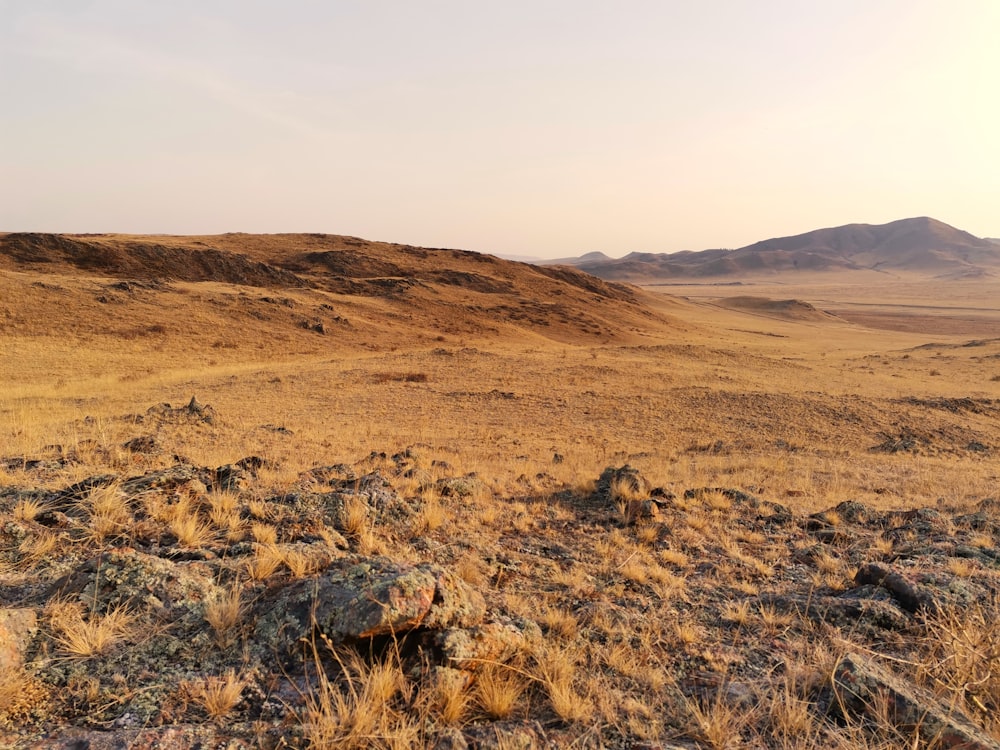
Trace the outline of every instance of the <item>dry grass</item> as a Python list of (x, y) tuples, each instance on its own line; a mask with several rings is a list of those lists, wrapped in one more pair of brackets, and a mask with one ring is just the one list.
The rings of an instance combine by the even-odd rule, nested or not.
[(572, 648), (562, 648), (546, 644), (535, 649), (532, 655), (535, 664), (534, 669), (535, 678), (541, 684), (547, 695), (552, 709), (560, 719), (570, 722), (584, 722), (592, 716), (593, 706), (589, 696), (581, 694), (576, 684), (577, 671), (580, 654)]
[(43, 719), (52, 707), (52, 694), (51, 687), (20, 666), (12, 666), (0, 673), (0, 730), (22, 727)]
[[(399, 658), (323, 651), (309, 667), (312, 687), (299, 714), (305, 740), (316, 747), (420, 747), (429, 743), (428, 728), (474, 720), (536, 718), (568, 747), (695, 741), (707, 746), (817, 747), (834, 741), (813, 708), (825, 657), (807, 648), (830, 634), (780, 609), (758, 606), (754, 597), (796, 577), (824, 595), (849, 587), (854, 570), (851, 545), (830, 545), (806, 565), (795, 560), (780, 527), (754, 526), (757, 516), (720, 491), (683, 497), (688, 488), (734, 488), (791, 506), (798, 519), (851, 498), (881, 510), (919, 506), (973, 509), (996, 491), (994, 456), (966, 449), (972, 441), (1000, 445), (1000, 429), (991, 413), (952, 412), (907, 399), (979, 399), (977, 409), (1000, 394), (990, 376), (1000, 345), (963, 346), (969, 336), (772, 320), (665, 298), (657, 305), (672, 318), (664, 323), (637, 313), (624, 326), (619, 308), (561, 305), (568, 319), (582, 311), (602, 319), (602, 335), (583, 333), (544, 307), (547, 324), (528, 329), (496, 312), (441, 333), (439, 324), (469, 304), (461, 287), (414, 287), (406, 300), (283, 289), (303, 318), (330, 303), (352, 321), (338, 337), (302, 330), (258, 302), (257, 318), (241, 311), (262, 294), (224, 285), (184, 284), (129, 305), (135, 331), (163, 325), (153, 338), (118, 334), (108, 306), (93, 302), (92, 280), (66, 276), (62, 297), (0, 273), (0, 299), (22, 322), (3, 331), (19, 356), (0, 356), (0, 456), (38, 457), (53, 442), (78, 458), (58, 468), (30, 471), (0, 464), (0, 485), (54, 490), (102, 472), (128, 476), (169, 465), (175, 454), (198, 466), (216, 467), (253, 454), (268, 461), (251, 488), (229, 492), (156, 491), (130, 501), (114, 485), (93, 491), (67, 512), (68, 526), (41, 526), (44, 503), (25, 499), (2, 506), (14, 523), (0, 545), (0, 574), (14, 587), (68, 549), (84, 558), (113, 545), (157, 546), (172, 533), (182, 547), (238, 549), (238, 557), (196, 563), (229, 566), (256, 592), (317, 571), (321, 558), (300, 553), (295, 540), (347, 537), (352, 555), (383, 552), (408, 561), (435, 560), (486, 596), (492, 614), (523, 616), (542, 625), (546, 642), (509, 664), (483, 664), (473, 685), (422, 682)], [(978, 614), (932, 623), (918, 653), (906, 654), (926, 683), (997, 734), (995, 602)], [(362, 496), (348, 494), (337, 518), (295, 517), (290, 498), (331, 489), (301, 472), (341, 462), (389, 476), (407, 503), (398, 517), (373, 511)], [(58, 605), (46, 614), (54, 653), (92, 659), (134, 639), (134, 614)], [(160, 402), (185, 403), (193, 390), (220, 415), (213, 425), (142, 423), (142, 433), (156, 434), (162, 453), (144, 456), (121, 448), (141, 428), (121, 417)], [(249, 672), (212, 667), (195, 700), (201, 713), (227, 722), (254, 693)], [(205, 625), (217, 645), (205, 659), (238, 653), (249, 604), (235, 587), (204, 603)], [(646, 494), (623, 482), (612, 488), (613, 507), (598, 507), (592, 496), (601, 469), (628, 463), (669, 493), (655, 518), (643, 517)], [(725, 673), (731, 667), (754, 679), (754, 704), (734, 706), (724, 690), (699, 699), (680, 681), (697, 672)], [(858, 726), (839, 727), (841, 746), (880, 747), (899, 740), (887, 726)], [(914, 453), (871, 451), (899, 424), (931, 436)], [(421, 486), (473, 470), (480, 478), (473, 495), (443, 498)], [(893, 541), (887, 531), (865, 551), (886, 561), (921, 538)], [(945, 572), (972, 582), (991, 572), (981, 563), (953, 558)], [(968, 544), (983, 551), (997, 548), (996, 536), (984, 528)], [(391, 456), (410, 447), (417, 456), (401, 477)], [(823, 518), (835, 531), (849, 531), (849, 521), (830, 511)], [(803, 551), (818, 543), (796, 524)], [(706, 286), (683, 290), (698, 298), (720, 291)], [(54, 302), (76, 299), (72, 318)], [(110, 692), (106, 674), (90, 696)], [(926, 290), (901, 303), (917, 305)]]
[(978, 715), (996, 734), (1000, 728), (1000, 642), (1000, 624), (995, 615), (995, 602), (993, 606), (973, 606), (961, 612), (944, 610), (929, 618), (919, 678), (937, 692), (945, 694), (946, 704), (956, 699), (970, 712)]
[(501, 720), (510, 718), (518, 707), (529, 684), (528, 680), (519, 669), (497, 664), (488, 664), (481, 667), (476, 677), (475, 698), (477, 706), (488, 717)]
[(87, 524), (84, 529), (85, 538), (99, 545), (109, 539), (114, 538), (124, 533), (133, 520), (127, 499), (117, 484), (111, 484), (107, 486), (95, 488), (78, 506), (87, 515)]
[(56, 642), (65, 653), (71, 657), (90, 658), (105, 655), (132, 635), (132, 627), (135, 620), (134, 615), (122, 606), (116, 607), (103, 614), (92, 613), (85, 618), (82, 606), (76, 603), (58, 602), (51, 602), (48, 608), (49, 623), (53, 631)]
[(285, 554), (276, 544), (255, 544), (254, 549), (254, 554), (246, 564), (246, 573), (251, 580), (258, 581), (265, 581), (275, 574), (285, 562)]
[(215, 538), (215, 533), (211, 525), (197, 513), (178, 515), (169, 522), (169, 529), (175, 536), (182, 547), (191, 548), (199, 548), (205, 546)]
[(247, 681), (237, 675), (235, 671), (231, 670), (220, 676), (212, 676), (186, 685), (187, 690), (198, 704), (211, 719), (220, 722), (226, 719), (241, 701), (243, 692), (247, 685)]
[(227, 647), (232, 641), (232, 633), (243, 620), (245, 613), (245, 606), (242, 600), (240, 587), (238, 582), (216, 599), (207, 602), (205, 606), (205, 619), (213, 631), (216, 644), (221, 648)]
[(305, 707), (301, 718), (304, 735), (311, 747), (341, 749), (364, 747), (387, 748), (415, 747), (420, 731), (413, 718), (402, 711), (398, 699), (409, 697), (413, 689), (399, 665), (393, 659), (368, 663), (355, 652), (343, 652), (327, 648), (340, 670), (339, 676), (329, 676), (319, 657), (319, 649), (315, 651), (316, 684), (305, 697)]
[(25, 521), (34, 521), (46, 508), (46, 502), (34, 499), (23, 499), (16, 504), (13, 511), (13, 516), (16, 520)]

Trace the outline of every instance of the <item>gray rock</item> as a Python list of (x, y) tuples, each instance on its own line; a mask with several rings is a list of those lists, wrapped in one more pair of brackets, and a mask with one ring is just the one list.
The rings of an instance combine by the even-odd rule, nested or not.
[(449, 572), (439, 566), (427, 563), (415, 565), (376, 558), (349, 558), (338, 562), (319, 575), (294, 582), (261, 601), (256, 632), (259, 640), (287, 648), (311, 635), (314, 625), (334, 642), (369, 638), (400, 633), (420, 627), (431, 629), (472, 626), (482, 621), (486, 611), (483, 597)]
[(474, 671), (483, 662), (502, 662), (511, 658), (521, 651), (531, 642), (541, 640), (541, 632), (537, 624), (524, 620), (507, 619), (503, 621), (487, 623), (469, 628), (450, 628), (439, 633), (435, 639), (435, 643), (440, 649), (448, 664), (461, 669)]
[(917, 732), (925, 742), (936, 747), (957, 750), (1000, 750), (1000, 743), (990, 737), (955, 707), (942, 705), (933, 695), (906, 682), (865, 657), (857, 654), (849, 653), (842, 659), (834, 673), (832, 709), (849, 716), (878, 718), (880, 705), (888, 706), (888, 719), (905, 732)]
[(785, 612), (793, 612), (813, 620), (825, 622), (831, 625), (847, 629), (856, 627), (860, 624), (888, 630), (903, 630), (911, 623), (907, 613), (892, 603), (875, 598), (841, 597), (814, 595), (762, 595), (760, 599), (761, 603)]

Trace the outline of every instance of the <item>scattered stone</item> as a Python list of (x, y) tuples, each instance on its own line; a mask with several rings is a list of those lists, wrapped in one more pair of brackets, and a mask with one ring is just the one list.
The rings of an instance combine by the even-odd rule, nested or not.
[(122, 444), (123, 448), (133, 453), (146, 454), (158, 453), (160, 449), (155, 437), (150, 435), (136, 437), (129, 440)]
[(833, 676), (831, 711), (861, 718), (868, 717), (876, 720), (883, 715), (881, 708), (886, 707), (889, 720), (905, 733), (918, 733), (924, 741), (936, 747), (958, 750), (1000, 750), (1000, 744), (976, 726), (956, 706), (944, 706), (931, 694), (906, 682), (864, 656), (849, 652), (839, 663)]

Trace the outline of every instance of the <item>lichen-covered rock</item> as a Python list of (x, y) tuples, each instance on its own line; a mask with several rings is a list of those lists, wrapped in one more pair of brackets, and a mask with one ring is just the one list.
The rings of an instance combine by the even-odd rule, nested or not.
[(1000, 750), (1000, 744), (988, 736), (954, 706), (944, 706), (932, 695), (904, 681), (863, 656), (856, 654), (847, 654), (838, 665), (833, 678), (833, 710), (856, 716), (880, 716), (884, 706), (889, 720), (905, 732), (917, 732), (927, 742), (937, 747), (966, 750)]
[(334, 642), (401, 633), (421, 626), (434, 629), (471, 626), (483, 620), (486, 609), (482, 596), (440, 566), (427, 563), (415, 565), (376, 558), (350, 558), (339, 561), (319, 575), (293, 582), (262, 600), (258, 608), (257, 639), (263, 643), (270, 643), (286, 648), (312, 633), (314, 626)]
[(174, 562), (127, 547), (114, 549), (83, 564), (71, 574), (56, 582), (50, 594), (62, 598), (77, 598), (91, 608), (105, 611), (120, 605), (143, 617), (148, 616), (155, 622), (171, 625), (170, 633), (162, 638), (179, 637), (183, 639), (185, 633), (196, 634), (206, 639), (204, 616), (206, 602), (217, 599), (223, 591), (217, 583), (215, 570), (206, 563), (198, 561)]
[(193, 482), (200, 482), (204, 485), (205, 471), (189, 464), (179, 463), (165, 469), (148, 473), (144, 475), (131, 478), (122, 483), (122, 491), (131, 496), (153, 490), (165, 490), (174, 489)]
[(441, 497), (451, 497), (462, 498), (474, 496), (486, 490), (486, 486), (480, 478), (473, 472), (463, 476), (442, 478), (436, 481), (433, 486)]
[(536, 623), (522, 619), (505, 618), (501, 621), (487, 623), (469, 628), (450, 628), (439, 633), (434, 640), (449, 665), (465, 670), (476, 670), (483, 662), (501, 662), (506, 661), (525, 649), (530, 643), (541, 640), (541, 632)]
[(0, 674), (16, 669), (24, 663), (25, 654), (38, 630), (36, 613), (34, 609), (28, 608), (0, 608)]
[(248, 750), (257, 744), (244, 739), (236, 737), (224, 728), (210, 725), (180, 725), (165, 727), (148, 727), (140, 729), (121, 729), (106, 731), (77, 728), (66, 728), (27, 746), (30, 750), (77, 750), (84, 747), (88, 750), (154, 750), (165, 748), (176, 750), (201, 750), (205, 748), (218, 748), (222, 750)]

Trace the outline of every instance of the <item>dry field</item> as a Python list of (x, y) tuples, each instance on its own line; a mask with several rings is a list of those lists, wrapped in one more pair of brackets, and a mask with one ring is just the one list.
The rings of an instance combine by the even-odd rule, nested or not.
[[(0, 745), (69, 747), (77, 741), (192, 747), (198, 742), (277, 747), (957, 747), (996, 747), (1000, 739), (1000, 632), (997, 628), (1000, 554), (1000, 287), (990, 282), (848, 281), (819, 277), (792, 285), (767, 280), (736, 286), (627, 288), (459, 253), (342, 242), (302, 260), (296, 238), (156, 238), (161, 259), (208, 245), (298, 277), (257, 269), (251, 279), (122, 265), (86, 267), (27, 243), (0, 260)], [(363, 627), (321, 604), (350, 590)], [(432, 576), (430, 598), (411, 613), (414, 576)], [(272, 623), (312, 590), (310, 618)], [(91, 248), (127, 247), (127, 238), (96, 238)], [(369, 588), (350, 589), (360, 569)]]

